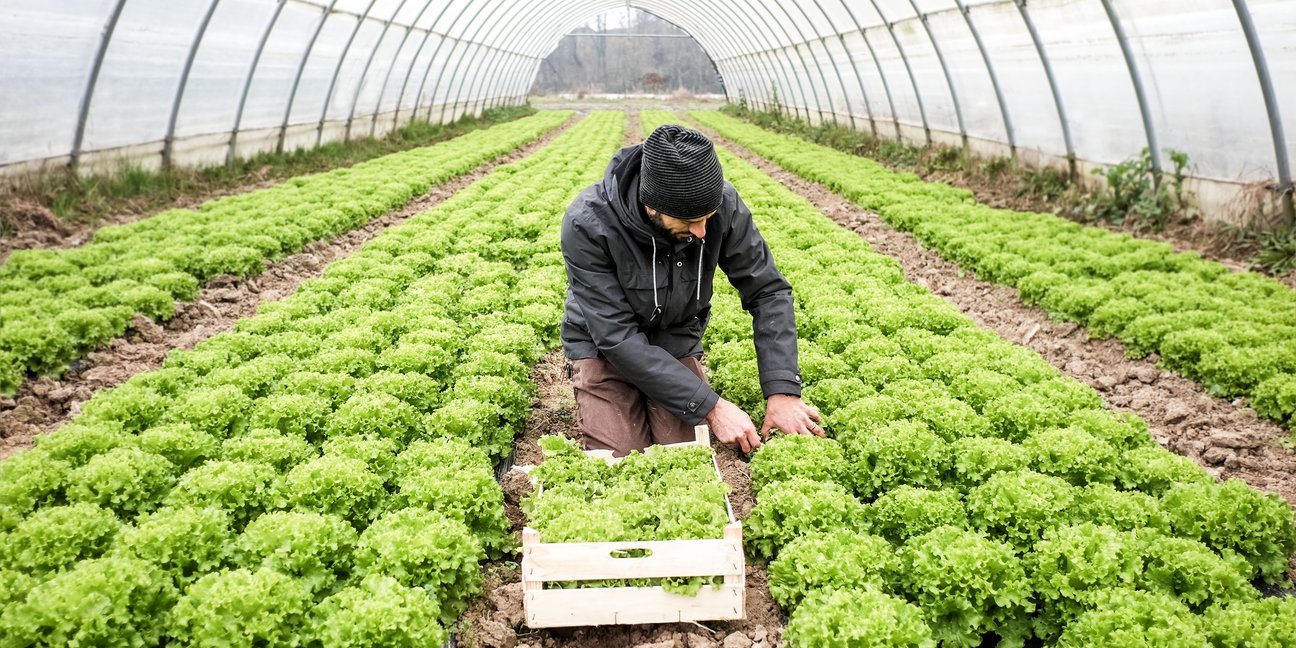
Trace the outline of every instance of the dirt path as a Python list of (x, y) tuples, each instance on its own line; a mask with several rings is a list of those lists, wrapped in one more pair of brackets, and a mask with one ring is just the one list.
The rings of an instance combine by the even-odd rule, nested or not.
[(995, 331), (1007, 340), (1032, 348), (1062, 372), (1097, 389), (1112, 409), (1136, 414), (1147, 422), (1153, 435), (1162, 446), (1200, 462), (1209, 472), (1223, 478), (1240, 478), (1259, 490), (1276, 493), (1296, 504), (1296, 452), (1287, 446), (1291, 433), (1231, 401), (1206, 394), (1200, 384), (1158, 369), (1155, 356), (1137, 360), (1127, 359), (1124, 346), (1117, 340), (1090, 340), (1084, 328), (1054, 321), (1039, 308), (1023, 306), (1015, 289), (983, 282), (921, 245), (912, 235), (892, 229), (877, 214), (864, 210), (824, 186), (804, 180), (707, 129), (706, 134), (810, 201), (834, 221), (864, 238), (879, 252), (895, 258), (905, 268), (906, 277), (948, 300), (979, 325)]
[(166, 206), (158, 209), (143, 209), (139, 211), (122, 211), (98, 218), (92, 223), (72, 221), (60, 219), (46, 207), (30, 199), (9, 197), (5, 206), (16, 230), (12, 235), (0, 237), (0, 263), (4, 262), (13, 250), (34, 249), (65, 249), (85, 245), (99, 229), (109, 226), (126, 224), (145, 219), (171, 209), (195, 209), (207, 202), (230, 196), (267, 188), (280, 184), (289, 178), (271, 178), (267, 177), (236, 186), (196, 194), (180, 196)]
[(176, 303), (176, 317), (161, 325), (137, 315), (126, 335), (76, 363), (59, 379), (43, 377), (25, 382), (16, 397), (0, 397), (0, 459), (31, 445), (35, 435), (53, 431), (78, 413), (81, 405), (99, 390), (119, 384), (139, 373), (159, 368), (171, 349), (187, 349), (220, 332), (228, 330), (240, 319), (254, 315), (260, 302), (278, 300), (292, 293), (302, 282), (319, 276), (330, 263), (354, 253), (365, 242), (414, 215), (429, 210), (459, 190), (492, 172), (497, 166), (524, 158), (542, 147), (570, 127), (578, 117), (529, 144), (449, 182), (438, 185), (401, 208), (377, 218), (356, 229), (326, 241), (316, 241), (306, 246), (303, 251), (268, 265), (264, 272), (247, 280), (224, 275), (212, 279), (193, 303)]
[[(474, 601), (461, 621), (456, 643), (463, 648), (603, 648), (607, 647), (644, 648), (766, 648), (777, 644), (784, 626), (783, 612), (773, 601), (767, 585), (767, 572), (763, 567), (748, 565), (746, 576), (746, 620), (733, 622), (658, 624), (535, 630), (525, 628), (519, 564), (512, 560), (491, 561), (484, 566), (485, 595)], [(530, 373), (539, 388), (531, 414), (514, 446), (517, 465), (536, 464), (543, 459), (536, 440), (547, 434), (562, 434), (579, 441), (580, 435), (574, 422), (575, 402), (561, 349), (547, 354)], [(743, 519), (755, 504), (747, 461), (738, 451), (717, 446), (717, 458), (724, 479), (733, 489), (730, 498), (736, 516)], [(519, 535), (525, 520), (518, 503), (532, 490), (529, 480), (519, 471), (508, 471), (503, 478), (507, 514), (513, 533)]]
[[(530, 630), (523, 625), (524, 613), (519, 564), (511, 559), (489, 562), (483, 567), (485, 595), (475, 600), (461, 620), (456, 644), (463, 648), (765, 648), (777, 645), (785, 623), (783, 613), (769, 594), (766, 569), (749, 565), (746, 575), (746, 621), (735, 622), (655, 624), (540, 630)], [(562, 350), (548, 352), (532, 370), (531, 377), (538, 387), (530, 415), (514, 446), (514, 464), (535, 465), (544, 458), (536, 440), (547, 434), (560, 434), (579, 440), (580, 434), (574, 421), (575, 401)], [(717, 458), (724, 480), (734, 489), (729, 497), (736, 517), (743, 519), (755, 504), (746, 458), (733, 449), (717, 446)], [(531, 482), (522, 472), (509, 470), (502, 477), (507, 515), (512, 533), (518, 538), (526, 520), (520, 509), (521, 499), (531, 492)], [(637, 112), (628, 112), (623, 146), (638, 143), (644, 137)]]

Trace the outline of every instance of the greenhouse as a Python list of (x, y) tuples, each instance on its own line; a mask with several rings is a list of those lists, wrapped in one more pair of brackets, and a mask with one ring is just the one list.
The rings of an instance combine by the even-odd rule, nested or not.
[(376, 646), (722, 648), (1061, 646), (1256, 648), (1296, 646), (1296, 9), (1290, 0), (83, 0), (1, 0), (0, 5), (0, 508), (0, 646)]

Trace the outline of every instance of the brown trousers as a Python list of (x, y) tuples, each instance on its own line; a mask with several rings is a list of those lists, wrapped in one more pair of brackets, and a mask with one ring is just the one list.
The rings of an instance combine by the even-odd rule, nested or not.
[[(624, 456), (634, 449), (642, 450), (650, 445), (692, 441), (695, 437), (693, 426), (677, 418), (658, 402), (649, 398), (619, 372), (609, 361), (599, 358), (570, 360), (570, 371), (577, 405), (576, 416), (577, 427), (581, 430), (585, 449), (611, 449), (615, 456)], [(705, 381), (706, 377), (701, 363), (696, 357), (685, 357), (678, 360)]]

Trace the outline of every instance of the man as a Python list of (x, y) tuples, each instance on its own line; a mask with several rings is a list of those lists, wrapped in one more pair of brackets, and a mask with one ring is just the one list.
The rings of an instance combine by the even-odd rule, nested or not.
[[(602, 180), (583, 191), (566, 211), (560, 236), (569, 284), (561, 335), (577, 402), (577, 421), (587, 449), (611, 449), (617, 457), (636, 449), (694, 439), (692, 427), (705, 421), (719, 441), (750, 453), (773, 427), (786, 433), (823, 435), (818, 411), (802, 402), (791, 287), (776, 268), (769, 248), (753, 224), (752, 215), (723, 175), (712, 144), (701, 132), (666, 124), (652, 133), (643, 144), (622, 149), (613, 157)], [(713, 277), (718, 266), (741, 294), (744, 308), (752, 314), (762, 392), (767, 400), (766, 416), (759, 435), (748, 414), (719, 396), (707, 384), (700, 361), (702, 336), (709, 319)]]

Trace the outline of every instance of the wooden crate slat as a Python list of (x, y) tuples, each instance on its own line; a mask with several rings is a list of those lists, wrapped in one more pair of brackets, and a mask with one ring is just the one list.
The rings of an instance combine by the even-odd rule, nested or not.
[(711, 620), (728, 620), (744, 618), (743, 587), (724, 586), (718, 589), (706, 585), (695, 597), (667, 592), (660, 587), (604, 588), (529, 591), (525, 593), (526, 624), (531, 628), (648, 623), (666, 623)]
[[(526, 625), (535, 628), (745, 619), (745, 565), (742, 544), (742, 524), (736, 521), (728, 497), (725, 502), (730, 523), (724, 528), (723, 539), (591, 543), (544, 543), (538, 531), (527, 526), (522, 533), (522, 579)], [(598, 587), (567, 589), (544, 589), (545, 582), (620, 579), (720, 576), (725, 584), (719, 587), (704, 586), (695, 597), (667, 592), (661, 587)], [(636, 558), (612, 558), (612, 550), (651, 549), (653, 555)], [(672, 445), (711, 445), (707, 426), (696, 426), (694, 441)], [(712, 460), (718, 478), (722, 479), (717, 461)], [(613, 464), (620, 459), (599, 457)], [(598, 451), (586, 451), (587, 455), (598, 456)]]
[[(744, 564), (741, 540), (727, 539), (664, 541), (576, 543), (541, 543), (525, 548), (522, 570), (525, 581), (555, 581), (738, 575), (743, 572)], [(643, 557), (617, 558), (612, 556), (613, 551), (650, 550), (652, 555)]]

